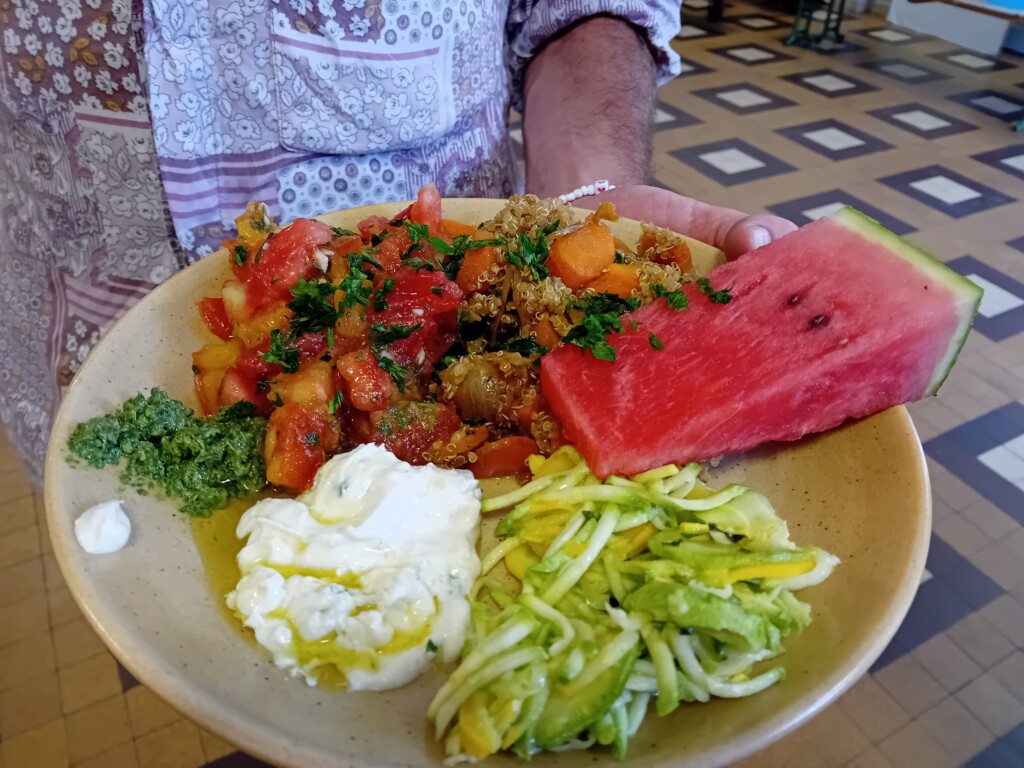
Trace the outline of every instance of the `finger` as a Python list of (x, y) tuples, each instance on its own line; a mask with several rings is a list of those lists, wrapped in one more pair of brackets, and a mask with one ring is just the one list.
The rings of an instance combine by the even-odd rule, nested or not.
[(759, 214), (745, 217), (734, 223), (729, 229), (721, 246), (728, 260), (733, 260), (754, 249), (767, 244), (797, 229), (796, 225), (789, 221), (780, 217), (764, 214)]
[(576, 206), (593, 209), (602, 202), (613, 202), (619, 214), (626, 217), (655, 224), (723, 249), (728, 233), (734, 224), (745, 218), (746, 214), (731, 209), (712, 206), (661, 188), (646, 186), (630, 186), (615, 189), (597, 196), (587, 197), (574, 202)]

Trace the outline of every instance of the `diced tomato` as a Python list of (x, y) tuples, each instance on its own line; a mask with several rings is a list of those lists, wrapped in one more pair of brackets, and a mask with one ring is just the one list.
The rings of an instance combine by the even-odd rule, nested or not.
[(421, 464), (425, 462), (424, 454), (436, 440), (447, 440), (462, 425), (458, 415), (451, 406), (439, 403), (404, 401), (389, 406), (386, 410), (375, 412), (369, 415), (370, 440), (387, 448), (399, 458), (412, 464)]
[(287, 227), (269, 237), (265, 249), (252, 257), (253, 267), (247, 286), (250, 305), (254, 307), (261, 306), (269, 300), (289, 300), (291, 290), (301, 278), (310, 279), (320, 271), (314, 252), (317, 248), (328, 245), (334, 236), (331, 228), (321, 222), (310, 219), (297, 219)]
[(269, 349), (269, 340), (258, 347), (245, 349), (239, 356), (234, 366), (242, 376), (258, 381), (271, 379), (281, 374), (283, 370), (280, 365), (266, 362), (261, 355)]
[(415, 271), (403, 267), (396, 275), (394, 289), (388, 296), (388, 309), (371, 314), (370, 321), (386, 326), (397, 325), (413, 326), (419, 324), (421, 328), (408, 337), (394, 341), (389, 348), (390, 356), (402, 365), (412, 367), (424, 376), (430, 376), (434, 366), (457, 338), (457, 310), (462, 300), (462, 291), (441, 272)]
[(376, 411), (383, 410), (399, 391), (387, 372), (380, 368), (373, 354), (364, 348), (338, 357), (335, 361), (335, 367), (339, 380), (336, 382), (353, 408), (362, 411)]
[(358, 223), (358, 230), (363, 240), (368, 242), (372, 236), (381, 232), (388, 228), (391, 220), (385, 217), (377, 215), (372, 215)]
[(265, 447), (267, 480), (273, 484), (294, 491), (303, 491), (311, 487), (315, 474), (326, 461), (327, 449), (324, 444), (330, 430), (330, 418), (328, 414), (304, 407), (296, 403), (288, 403), (273, 412), (269, 418)]
[(334, 331), (334, 348), (331, 354), (338, 356), (353, 352), (366, 345), (369, 325), (364, 307), (358, 304), (345, 309), (335, 324)]
[(479, 479), (516, 475), (524, 475), (528, 473), (527, 459), (531, 455), (539, 453), (539, 448), (533, 439), (522, 436), (511, 436), (487, 443), (474, 450), (478, 458), (470, 467), (475, 477)]
[(277, 378), (271, 386), (272, 393), (275, 398), (279, 396), (284, 403), (297, 403), (305, 407), (326, 412), (337, 391), (332, 366), (328, 363), (318, 359), (309, 362), (296, 373)]
[(236, 364), (226, 371), (221, 382), (218, 397), (220, 407), (226, 407), (244, 401), (252, 403), (259, 415), (266, 416), (272, 411), (272, 405), (265, 388), (261, 381), (253, 377), (245, 375)]
[(394, 275), (400, 268), (403, 257), (411, 245), (411, 239), (405, 227), (389, 227), (386, 231), (391, 233), (375, 247), (377, 251), (373, 258), (381, 265), (384, 275), (389, 276)]
[(424, 186), (419, 190), (416, 202), (412, 204), (409, 216), (411, 220), (428, 226), (431, 236), (439, 235), (442, 230), (441, 226), (442, 206), (440, 194), (435, 184), (431, 183)]
[(223, 298), (216, 298), (206, 297), (195, 303), (203, 321), (210, 331), (223, 340), (228, 340), (232, 337), (233, 325), (226, 311)]
[(300, 365), (310, 360), (321, 357), (327, 350), (326, 332), (321, 331), (320, 332), (303, 334), (293, 343), (300, 349), (299, 358)]
[[(395, 288), (387, 297), (388, 309), (374, 317), (390, 316), (406, 318), (432, 316), (460, 308), (463, 297), (463, 291), (440, 271), (416, 271), (408, 267), (402, 267), (395, 275)], [(421, 314), (417, 314), (416, 310), (421, 310)]]

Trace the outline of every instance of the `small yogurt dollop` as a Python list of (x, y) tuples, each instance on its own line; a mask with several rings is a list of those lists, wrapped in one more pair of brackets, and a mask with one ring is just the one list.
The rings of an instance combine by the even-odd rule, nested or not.
[(470, 614), (467, 595), (481, 567), (475, 548), (480, 518), (480, 488), (470, 472), (410, 465), (379, 446), (367, 444), (331, 459), (318, 471), (312, 489), (295, 499), (265, 499), (244, 512), (236, 533), (248, 541), (237, 557), (242, 577), (226, 601), (273, 657), (275, 664), (310, 683), (341, 678), (350, 690), (378, 690), (400, 686), (419, 676), (435, 656), (452, 662), (460, 652)]
[(75, 520), (74, 527), (75, 536), (81, 547), (90, 554), (106, 554), (115, 552), (123, 548), (129, 539), (131, 528), (130, 521), (123, 508), (121, 500), (111, 500), (95, 505), (84, 512)]

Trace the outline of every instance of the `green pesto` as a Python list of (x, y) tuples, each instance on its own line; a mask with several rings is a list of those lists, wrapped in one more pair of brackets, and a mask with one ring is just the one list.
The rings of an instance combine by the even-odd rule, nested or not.
[(116, 412), (92, 419), (77, 426), (69, 439), (69, 463), (86, 464), (96, 468), (121, 464), (120, 481), (142, 493), (159, 492), (180, 503), (182, 511), (190, 516), (205, 517), (225, 505), (230, 498), (254, 495), (265, 485), (263, 445), (266, 428), (265, 419), (253, 415), (251, 404), (242, 403), (223, 409), (211, 419), (197, 419), (193, 411), (155, 387), (148, 397), (141, 394), (127, 400)]

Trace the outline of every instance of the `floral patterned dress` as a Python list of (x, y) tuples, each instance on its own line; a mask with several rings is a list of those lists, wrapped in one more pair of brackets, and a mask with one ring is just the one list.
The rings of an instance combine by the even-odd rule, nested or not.
[(645, 31), (665, 81), (678, 72), (678, 60), (668, 44), (679, 27), (679, 4), (664, 0), (374, 0), (0, 0), (0, 373), (0, 420), (38, 483), (49, 429), (62, 393), (104, 331), (132, 304), (176, 271), (216, 249), (247, 200), (262, 199), (281, 220), (370, 203), (408, 199), (426, 182), (435, 181), (445, 196), (505, 197), (522, 186), (506, 130), (524, 67), (547, 38), (578, 20), (597, 13), (614, 13)]

